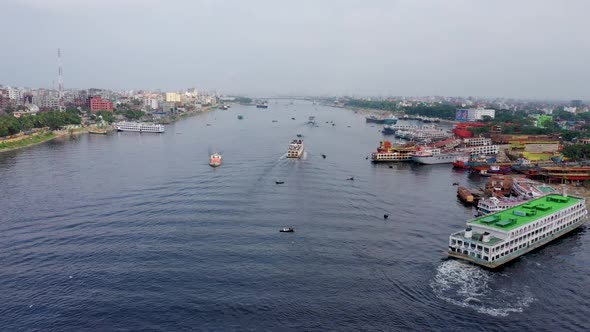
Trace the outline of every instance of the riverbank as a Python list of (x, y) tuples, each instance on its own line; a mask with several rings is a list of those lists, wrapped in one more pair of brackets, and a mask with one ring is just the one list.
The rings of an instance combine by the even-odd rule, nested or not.
[[(46, 131), (29, 135), (24, 135), (17, 138), (8, 139), (0, 142), (0, 153), (19, 149), (44, 143), (57, 138), (61, 138), (71, 136), (77, 136), (89, 133), (90, 130), (98, 128), (95, 126), (84, 127), (65, 129), (57, 131)], [(205, 107), (201, 110), (184, 113), (179, 115), (164, 119), (158, 123), (165, 124), (170, 124), (175, 122), (204, 112), (208, 112), (216, 109), (218, 105), (214, 105)], [(108, 125), (107, 131), (112, 131), (115, 129)]]
[(203, 109), (188, 112), (177, 115), (171, 115), (173, 116), (163, 118), (155, 122), (159, 124), (171, 124), (177, 121), (206, 112), (208, 112), (217, 109), (218, 105), (210, 105), (212, 106), (208, 106), (201, 108)]
[(15, 139), (11, 139), (0, 142), (0, 153), (10, 151), (27, 147), (43, 143), (59, 137), (59, 135), (52, 131), (37, 133), (36, 134), (23, 136)]

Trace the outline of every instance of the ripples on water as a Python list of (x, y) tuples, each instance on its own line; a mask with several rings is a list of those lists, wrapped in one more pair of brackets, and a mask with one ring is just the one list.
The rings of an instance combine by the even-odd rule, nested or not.
[[(449, 234), (463, 227), (474, 211), (456, 200), (454, 182), (475, 186), (480, 185), (480, 177), (450, 170), (449, 165), (419, 166), (411, 164), (373, 165), (365, 158), (382, 138), (377, 127), (366, 124), (362, 116), (346, 110), (323, 107), (304, 102), (280, 102), (265, 110), (241, 106), (199, 115), (168, 126), (165, 135), (119, 134), (58, 141), (0, 155), (0, 198), (3, 208), (0, 217), (0, 322), (4, 330), (333, 330), (587, 330), (590, 304), (587, 232), (585, 228), (496, 272), (444, 258)], [(290, 140), (298, 133), (304, 134), (307, 155), (301, 160), (288, 160), (284, 154)], [(207, 165), (209, 151), (223, 151), (224, 165), (214, 170)], [(319, 128), (304, 124), (310, 114), (316, 116)], [(277, 233), (282, 226), (295, 226), (294, 234)]]

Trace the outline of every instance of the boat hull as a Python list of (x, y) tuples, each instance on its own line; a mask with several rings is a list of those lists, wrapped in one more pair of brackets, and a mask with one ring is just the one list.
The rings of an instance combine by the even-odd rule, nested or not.
[(426, 165), (437, 164), (449, 164), (454, 163), (458, 155), (454, 154), (438, 154), (440, 155), (426, 156), (412, 156), (412, 161), (416, 162), (417, 163)]

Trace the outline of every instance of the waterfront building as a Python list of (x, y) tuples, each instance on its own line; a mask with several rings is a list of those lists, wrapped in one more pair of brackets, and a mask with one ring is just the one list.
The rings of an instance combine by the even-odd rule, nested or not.
[(102, 110), (113, 111), (113, 104), (112, 102), (108, 100), (103, 100), (100, 96), (97, 96), (93, 97), (89, 97), (87, 103), (87, 105), (93, 113)]
[(478, 121), (482, 120), (484, 116), (488, 116), (495, 119), (495, 109), (473, 108), (467, 109), (456, 109), (456, 116), (455, 121), (467, 121), (469, 122), (474, 121)]
[(587, 212), (585, 198), (554, 194), (531, 200), (503, 211), (494, 213), (469, 221), (465, 230), (452, 234), (449, 239), (448, 255), (490, 268), (498, 267), (530, 251), (540, 247), (581, 226), (586, 220)]

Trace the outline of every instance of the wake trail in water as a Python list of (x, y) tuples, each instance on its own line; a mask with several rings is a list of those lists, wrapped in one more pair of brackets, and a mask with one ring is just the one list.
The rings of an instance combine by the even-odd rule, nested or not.
[(455, 260), (449, 260), (442, 263), (437, 269), (436, 274), (430, 284), (435, 295), (440, 299), (458, 306), (472, 309), (480, 313), (503, 318), (511, 313), (521, 313), (535, 300), (528, 290), (524, 285), (515, 289), (507, 287), (510, 276), (491, 271), (485, 270), (477, 266)]

